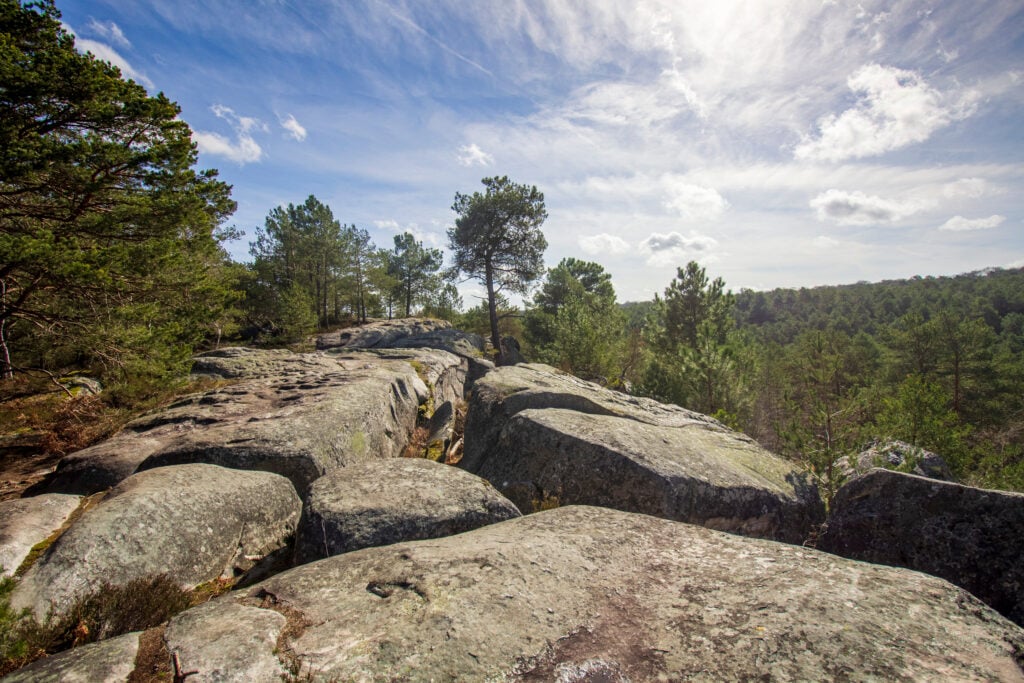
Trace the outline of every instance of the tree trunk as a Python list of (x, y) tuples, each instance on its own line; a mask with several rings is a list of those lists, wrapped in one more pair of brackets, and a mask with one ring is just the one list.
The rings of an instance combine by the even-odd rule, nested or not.
[[(8, 319), (6, 314), (6, 310), (2, 310), (2, 317), (0, 317), (0, 379), (8, 380), (13, 378), (13, 369), (11, 365), (10, 354), (6, 336)], [(0, 279), (0, 307), (6, 309), (7, 301), (7, 283), (5, 279)]]
[(488, 309), (492, 344), (497, 353), (497, 358), (499, 365), (503, 357), (498, 326), (498, 319), (496, 307), (496, 295), (494, 291), (493, 273), (491, 264), (488, 262), (485, 269), (485, 283), (487, 291), (488, 301)]

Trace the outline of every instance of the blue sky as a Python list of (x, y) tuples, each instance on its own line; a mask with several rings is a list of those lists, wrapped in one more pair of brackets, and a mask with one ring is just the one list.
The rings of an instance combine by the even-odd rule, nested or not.
[(1024, 265), (1024, 3), (1010, 1), (709, 1), (343, 0), (316, 2), (293, 0), (57, 0), (66, 24), (83, 48), (120, 66), (124, 74), (178, 102), (200, 148), (199, 166), (219, 168), (239, 206), (231, 223), (248, 234), (230, 250), (238, 260), (248, 259), (248, 242), (273, 207), (314, 195), (331, 206), (338, 220), (368, 229), (378, 246), (391, 246), (394, 233), (409, 230), (428, 245), (444, 248), (455, 192), (475, 192), (484, 176), (507, 175), (546, 193), (549, 267), (568, 255), (595, 261), (610, 271), (620, 300), (644, 300), (667, 287), (677, 267), (696, 259), (733, 289), (815, 286)]

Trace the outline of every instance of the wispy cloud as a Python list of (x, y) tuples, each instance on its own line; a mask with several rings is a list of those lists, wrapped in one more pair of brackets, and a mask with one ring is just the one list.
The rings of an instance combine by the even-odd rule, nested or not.
[(475, 142), (470, 144), (460, 147), (458, 151), (458, 160), (461, 165), (469, 167), (474, 166), (488, 166), (494, 163), (494, 157), (480, 148)]
[(307, 131), (305, 127), (300, 124), (293, 114), (289, 114), (280, 120), (280, 125), (286, 130), (288, 135), (293, 139), (300, 142), (304, 141), (307, 137)]
[(946, 231), (971, 231), (995, 228), (1002, 224), (1007, 218), (1001, 215), (992, 215), (986, 218), (970, 219), (957, 215), (947, 221), (939, 227), (939, 230)]
[(127, 38), (120, 27), (114, 21), (105, 22), (101, 22), (95, 19), (90, 19), (87, 27), (92, 33), (96, 34), (102, 38), (124, 48), (131, 48), (131, 43)]
[(241, 165), (260, 161), (263, 157), (263, 150), (252, 135), (253, 131), (268, 132), (267, 125), (257, 118), (238, 115), (232, 108), (216, 103), (210, 110), (219, 118), (227, 122), (234, 130), (235, 135), (234, 140), (215, 132), (197, 130), (193, 132), (193, 138), (201, 152), (224, 157)]
[(707, 262), (712, 252), (718, 245), (718, 241), (709, 236), (696, 233), (685, 236), (677, 232), (671, 232), (666, 234), (652, 233), (639, 244), (640, 252), (648, 255), (646, 263), (653, 267), (681, 266), (690, 260), (699, 260)]
[(974, 112), (971, 95), (945, 96), (927, 84), (916, 72), (869, 63), (848, 78), (847, 85), (851, 91), (860, 95), (858, 104), (839, 115), (829, 115), (818, 121), (819, 137), (806, 140), (795, 148), (795, 156), (799, 159), (834, 161), (878, 155), (926, 140), (936, 131)]

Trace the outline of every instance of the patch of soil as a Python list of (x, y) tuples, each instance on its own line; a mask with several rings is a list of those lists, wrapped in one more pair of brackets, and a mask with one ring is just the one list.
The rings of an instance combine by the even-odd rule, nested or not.
[(31, 443), (31, 436), (19, 438), (20, 443), (13, 445), (0, 445), (0, 501), (20, 498), (28, 488), (40, 482), (55, 469), (57, 463), (63, 455), (55, 453), (45, 453), (40, 446)]

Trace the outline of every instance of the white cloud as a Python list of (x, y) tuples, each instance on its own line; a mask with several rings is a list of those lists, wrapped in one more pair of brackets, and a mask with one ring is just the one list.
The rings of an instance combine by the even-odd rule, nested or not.
[(976, 230), (989, 229), (997, 227), (1005, 221), (1007, 217), (1000, 215), (993, 215), (986, 218), (970, 219), (957, 215), (945, 222), (939, 229), (945, 231), (971, 231)]
[(987, 181), (981, 178), (973, 178), (962, 178), (950, 183), (945, 184), (942, 189), (942, 194), (946, 197), (951, 199), (964, 197), (972, 199), (980, 198), (990, 193)]
[(476, 144), (472, 144), (463, 146), (459, 148), (458, 160), (461, 165), (469, 167), (474, 165), (485, 166), (491, 165), (494, 161), (494, 157), (490, 154), (484, 151)]
[(578, 238), (578, 244), (582, 251), (589, 255), (620, 255), (630, 252), (630, 247), (629, 243), (619, 237), (605, 233), (589, 236), (582, 236)]
[(154, 83), (146, 76), (131, 65), (124, 57), (108, 44), (93, 40), (79, 37), (69, 25), (63, 24), (64, 29), (75, 36), (75, 46), (79, 51), (92, 53), (97, 59), (108, 62), (119, 69), (123, 77), (133, 80), (150, 90), (155, 88)]
[(230, 160), (243, 165), (247, 163), (260, 161), (263, 155), (262, 149), (250, 135), (240, 135), (233, 141), (217, 133), (200, 131), (193, 131), (193, 139), (196, 143), (200, 152), (213, 155), (226, 157)]
[(831, 113), (818, 121), (820, 136), (816, 139), (806, 139), (794, 149), (795, 157), (799, 159), (834, 161), (878, 155), (926, 140), (936, 131), (973, 113), (973, 93), (958, 98), (945, 96), (930, 86), (915, 72), (870, 63), (860, 68), (847, 81), (848, 89), (862, 95), (859, 104), (837, 116)]
[(412, 222), (404, 225), (393, 219), (373, 220), (374, 226), (383, 231), (396, 235), (408, 232), (418, 241), (429, 247), (441, 247), (443, 242), (442, 236), (435, 232), (421, 228), (418, 223)]
[(680, 266), (691, 260), (701, 259), (707, 261), (708, 257), (718, 244), (717, 240), (708, 236), (695, 233), (685, 236), (677, 232), (671, 232), (666, 234), (656, 233), (651, 234), (639, 244), (640, 252), (649, 255), (646, 261), (647, 265), (657, 267)]
[(307, 138), (307, 132), (306, 128), (302, 126), (292, 114), (288, 114), (286, 118), (280, 119), (280, 124), (294, 140), (301, 142)]
[(97, 34), (105, 40), (112, 42), (124, 48), (130, 48), (131, 44), (121, 29), (115, 22), (111, 21), (104, 23), (91, 18), (87, 26), (91, 32)]
[(834, 238), (822, 235), (818, 235), (812, 242), (813, 246), (819, 249), (835, 249), (841, 245), (840, 241)]
[(722, 215), (728, 205), (725, 199), (713, 188), (688, 183), (675, 177), (668, 177), (666, 181), (667, 198), (665, 202), (665, 206), (678, 212), (683, 218), (691, 220), (712, 220)]
[(808, 204), (817, 211), (818, 220), (832, 220), (842, 225), (866, 225), (894, 222), (927, 208), (923, 202), (907, 200), (903, 201), (892, 200), (859, 192), (850, 192), (831, 189), (814, 197)]
[(193, 131), (193, 137), (200, 151), (209, 154), (225, 157), (241, 165), (260, 161), (263, 157), (263, 150), (251, 134), (254, 131), (268, 132), (268, 127), (257, 118), (240, 116), (230, 108), (220, 104), (214, 104), (210, 110), (219, 118), (228, 122), (234, 130), (236, 136), (233, 141), (218, 133), (206, 131)]

